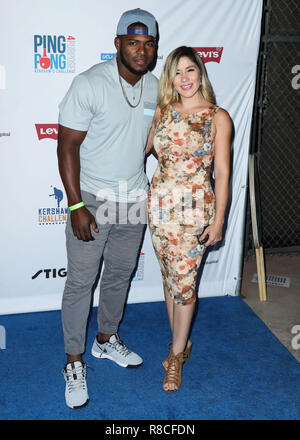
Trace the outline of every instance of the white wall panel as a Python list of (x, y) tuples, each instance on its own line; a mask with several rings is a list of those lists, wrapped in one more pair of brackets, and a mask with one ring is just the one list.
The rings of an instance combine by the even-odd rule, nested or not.
[[(235, 125), (235, 139), (233, 145), (233, 163), (231, 207), (223, 246), (208, 253), (203, 264), (199, 296), (236, 295), (240, 273), (246, 192), (249, 139), (260, 32), (262, 1), (244, 0), (193, 0), (165, 2), (154, 0), (150, 3), (143, 0), (126, 2), (121, 1), (80, 0), (25, 1), (11, 0), (1, 4), (0, 53), (0, 133), (1, 167), (0, 179), (1, 233), (0, 239), (1, 249), (0, 314), (59, 309), (65, 280), (66, 256), (63, 214), (54, 213), (58, 206), (54, 195), (54, 187), (64, 192), (59, 209), (67, 209), (67, 200), (58, 171), (56, 153), (56, 140), (51, 137), (51, 125), (57, 124), (58, 104), (66, 92), (74, 76), (101, 60), (101, 53), (114, 53), (115, 30), (120, 16), (125, 10), (139, 7), (147, 9), (156, 16), (160, 30), (159, 57), (154, 73), (159, 77), (168, 52), (181, 45), (207, 48), (204, 55), (215, 48), (224, 47), (220, 62), (207, 61), (206, 66), (217, 97), (218, 104), (229, 111)], [(161, 275), (147, 230), (137, 275), (133, 281), (128, 302), (142, 302), (163, 300)], [(73, 47), (73, 65), (48, 71), (34, 72), (34, 35), (50, 37), (52, 42), (60, 36), (76, 38), (68, 43), (70, 51)], [(35, 124), (45, 124), (41, 132), (49, 131), (50, 137), (39, 139)], [(155, 158), (149, 158), (147, 172), (150, 180), (156, 166)], [(55, 59), (66, 54), (57, 47), (50, 55)], [(44, 220), (41, 224), (39, 215), (51, 215), (48, 222)], [(41, 46), (36, 53), (42, 54)], [(76, 72), (67, 72), (74, 67)]]

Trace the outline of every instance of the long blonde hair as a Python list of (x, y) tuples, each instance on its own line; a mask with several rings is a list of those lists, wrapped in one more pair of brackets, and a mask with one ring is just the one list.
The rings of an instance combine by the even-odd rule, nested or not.
[(172, 51), (167, 58), (158, 85), (158, 104), (161, 110), (165, 110), (169, 106), (180, 101), (180, 96), (172, 84), (175, 77), (179, 60), (183, 57), (188, 57), (198, 67), (200, 76), (200, 85), (199, 92), (202, 94), (203, 98), (213, 104), (216, 102), (214, 92), (211, 84), (208, 78), (205, 67), (198, 53), (192, 47), (182, 46)]

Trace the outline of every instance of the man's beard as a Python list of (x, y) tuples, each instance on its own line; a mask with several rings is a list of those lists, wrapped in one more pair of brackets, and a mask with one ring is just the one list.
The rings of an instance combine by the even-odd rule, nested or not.
[(122, 46), (120, 49), (120, 59), (122, 63), (132, 74), (136, 75), (141, 76), (147, 73), (148, 69), (148, 68), (142, 71), (138, 70), (136, 70), (129, 65), (125, 59), (122, 50)]

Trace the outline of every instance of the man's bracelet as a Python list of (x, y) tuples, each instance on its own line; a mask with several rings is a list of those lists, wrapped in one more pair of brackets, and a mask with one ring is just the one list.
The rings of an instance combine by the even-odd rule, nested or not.
[(79, 209), (79, 208), (84, 206), (84, 202), (82, 201), (74, 205), (70, 206), (69, 205), (69, 210), (71, 211), (75, 211), (73, 210)]

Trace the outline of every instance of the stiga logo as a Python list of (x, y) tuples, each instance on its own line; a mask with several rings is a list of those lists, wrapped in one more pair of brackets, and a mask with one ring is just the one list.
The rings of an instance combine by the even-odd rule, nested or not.
[(57, 35), (34, 35), (34, 71), (37, 73), (75, 73), (75, 37), (71, 36)]
[(66, 269), (65, 268), (55, 269), (57, 268), (52, 269), (48, 268), (50, 269), (41, 269), (37, 271), (33, 276), (32, 274), (32, 280), (33, 280), (40, 276), (40, 275), (45, 278), (47, 279), (52, 278), (62, 277), (66, 277), (67, 273)]
[(38, 225), (58, 225), (65, 224), (67, 220), (68, 208), (66, 207), (62, 207), (61, 204), (64, 198), (63, 191), (55, 187), (51, 186), (52, 191), (49, 195), (50, 198), (54, 197), (53, 198), (55, 206), (49, 207), (50, 206), (38, 208)]
[(36, 129), (38, 138), (40, 140), (47, 138), (54, 139), (52, 140), (57, 140), (58, 134), (58, 124), (35, 124)]
[(223, 47), (195, 47), (193, 48), (197, 51), (201, 58), (204, 63), (211, 62), (213, 62), (220, 63), (222, 55), (223, 49)]

